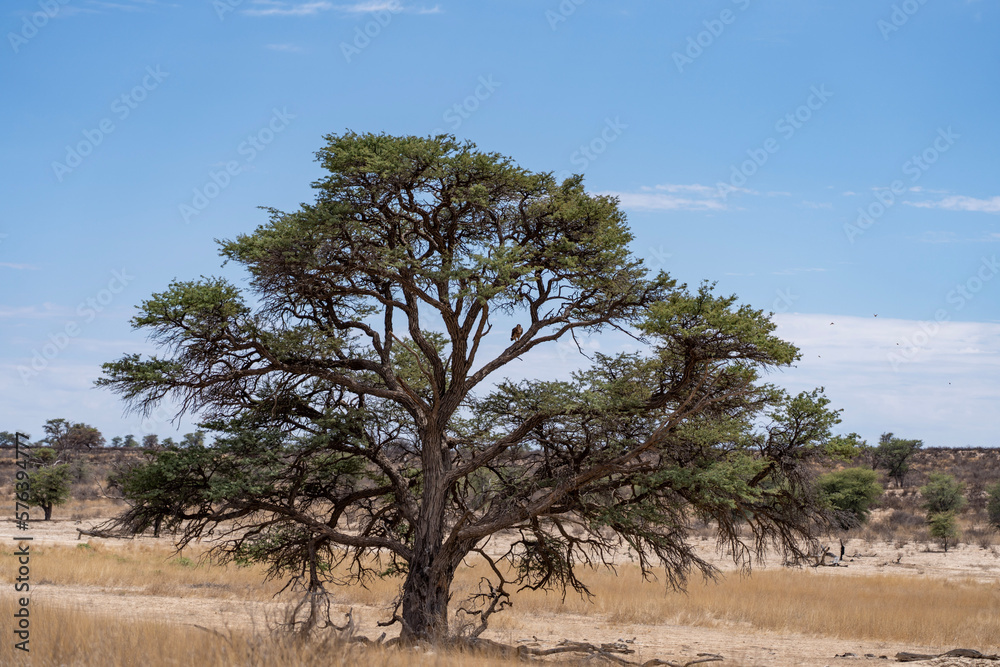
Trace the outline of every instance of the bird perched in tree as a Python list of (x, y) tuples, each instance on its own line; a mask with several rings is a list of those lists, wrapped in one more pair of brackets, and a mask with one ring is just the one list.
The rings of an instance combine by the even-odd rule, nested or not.
[(511, 336), (511, 341), (515, 341), (519, 339), (523, 332), (522, 326), (519, 324), (512, 329)]

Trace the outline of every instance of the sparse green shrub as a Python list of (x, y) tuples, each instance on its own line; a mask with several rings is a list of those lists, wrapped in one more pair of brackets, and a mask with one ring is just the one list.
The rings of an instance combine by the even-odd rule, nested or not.
[(923, 498), (923, 507), (929, 515), (950, 512), (959, 512), (965, 507), (966, 501), (963, 495), (964, 486), (951, 475), (940, 473), (930, 473), (928, 485), (921, 487), (920, 491)]
[(928, 527), (930, 536), (938, 541), (946, 553), (950, 542), (954, 544), (957, 539), (959, 534), (954, 511), (948, 511), (931, 514), (928, 517)]
[(987, 489), (987, 502), (986, 507), (989, 524), (995, 529), (1000, 530), (1000, 481)]
[(836, 518), (841, 528), (846, 529), (866, 521), (871, 508), (883, 493), (883, 488), (878, 482), (878, 476), (875, 471), (862, 468), (849, 468), (824, 474), (819, 478), (818, 483), (821, 498), (836, 512)]
[(28, 491), (27, 505), (41, 507), (44, 514), (44, 520), (50, 520), (53, 506), (60, 505), (66, 503), (70, 496), (70, 472), (68, 464), (60, 464), (54, 466), (42, 467), (28, 473), (28, 480), (30, 487)]

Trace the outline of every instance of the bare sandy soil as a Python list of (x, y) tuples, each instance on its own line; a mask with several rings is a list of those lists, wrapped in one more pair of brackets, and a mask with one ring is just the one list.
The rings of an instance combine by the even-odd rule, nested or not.
[[(990, 647), (923, 646), (827, 638), (790, 633), (774, 633), (731, 624), (709, 627), (664, 624), (625, 626), (608, 622), (600, 617), (559, 613), (507, 619), (502, 630), (490, 631), (492, 639), (508, 643), (537, 641), (550, 646), (565, 638), (596, 643), (627, 640), (638, 652), (629, 659), (642, 661), (654, 658), (682, 661), (693, 660), (700, 653), (719, 653), (726, 658), (724, 665), (751, 665), (764, 667), (881, 664), (892, 662), (897, 651), (912, 651), (938, 654), (954, 648), (970, 648), (997, 653), (1000, 644)], [(232, 599), (141, 595), (141, 602), (127, 590), (88, 586), (58, 586), (43, 583), (33, 588), (34, 599), (91, 614), (108, 614), (186, 624), (194, 623), (218, 630), (266, 627), (268, 619), (277, 619), (282, 608), (276, 603), (248, 602)], [(1000, 586), (1000, 552), (965, 544), (946, 553), (911, 544), (899, 548), (889, 544), (869, 546), (854, 540), (846, 545), (845, 566), (835, 570), (844, 576), (889, 573), (966, 580), (970, 578), (990, 586)], [(33, 522), (32, 533), (36, 546), (78, 544), (77, 528), (87, 528), (99, 521), (76, 521)], [(374, 638), (382, 632), (374, 624), (386, 615), (382, 608), (353, 606), (360, 632)], [(723, 570), (735, 570), (732, 560), (715, 552), (714, 542), (702, 541), (700, 550)], [(1000, 662), (966, 659), (939, 659), (914, 664), (927, 665), (1000, 665)], [(0, 541), (9, 545), (15, 536), (12, 522), (0, 523)], [(764, 568), (781, 568), (781, 558), (775, 555)], [(110, 548), (115, 541), (83, 538), (107, 543)], [(167, 545), (167, 539), (159, 539), (154, 543)], [(830, 546), (839, 552), (839, 544)], [(347, 606), (337, 609), (344, 614)]]

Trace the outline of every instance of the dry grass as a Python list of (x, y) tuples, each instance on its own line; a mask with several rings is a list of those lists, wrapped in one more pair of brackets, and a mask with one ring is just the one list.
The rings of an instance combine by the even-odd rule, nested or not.
[[(242, 567), (214, 565), (201, 558), (202, 552), (188, 549), (180, 556), (168, 547), (129, 542), (112, 546), (93, 541), (80, 543), (74, 547), (58, 546), (32, 548), (32, 577), (41, 584), (95, 586), (105, 590), (127, 591), (132, 594), (237, 598), (256, 601), (269, 600), (282, 586), (277, 582), (262, 583), (265, 571), (259, 567)], [(6, 546), (0, 552), (0, 575), (6, 580), (11, 576), (7, 569), (14, 561), (11, 548)]]
[[(847, 576), (804, 570), (760, 571), (749, 577), (731, 575), (717, 583), (693, 582), (687, 594), (663, 591), (663, 587), (643, 582), (635, 570), (625, 568), (617, 578), (604, 574), (593, 577), (594, 606), (588, 610), (616, 624), (636, 624), (670, 622), (694, 625), (746, 625), (761, 629), (849, 639), (870, 639), (942, 645), (971, 646), (994, 646), (1000, 634), (1000, 590), (971, 580), (960, 582), (914, 576)], [(533, 594), (516, 602), (520, 612), (529, 614), (552, 610), (558, 606), (580, 613), (588, 613), (587, 602), (569, 598), (562, 606)]]
[[(644, 582), (635, 566), (621, 566), (617, 574), (605, 571), (590, 572), (585, 579), (596, 596), (592, 602), (571, 594), (563, 601), (559, 594), (525, 591), (513, 595), (514, 610), (497, 616), (490, 627), (504, 635), (531, 627), (529, 619), (547, 615), (574, 614), (594, 616), (616, 625), (677, 623), (718, 627), (732, 625), (820, 636), (943, 645), (992, 646), (1000, 635), (1000, 589), (969, 580), (950, 580), (919, 576), (856, 576), (805, 569), (756, 571), (750, 578), (732, 574), (715, 583), (692, 582), (686, 594), (666, 590), (662, 583)], [(283, 582), (262, 583), (262, 569), (211, 565), (188, 552), (180, 559), (166, 547), (134, 543), (112, 546), (81, 546), (37, 548), (32, 557), (32, 578), (53, 585), (87, 585), (133, 594), (271, 601)], [(336, 603), (386, 607), (397, 593), (400, 579), (375, 580), (366, 588), (356, 586), (332, 588)], [(454, 585), (454, 601), (459, 602), (475, 589), (486, 568), (481, 564), (460, 570)], [(0, 553), (0, 579), (10, 581), (12, 558)]]
[[(358, 665), (377, 667), (458, 667), (466, 665), (477, 667), (508, 667), (516, 663), (486, 656), (457, 653), (436, 653), (423, 650), (392, 650), (340, 645), (332, 642), (317, 641), (305, 643), (266, 633), (232, 631), (221, 633), (205, 631), (190, 625), (182, 626), (89, 614), (83, 609), (69, 610), (32, 604), (30, 654), (17, 651), (7, 637), (0, 645), (0, 664), (39, 667), (74, 667), (80, 665), (100, 665), (104, 667), (229, 667), (234, 665), (316, 667), (351, 667)], [(5, 597), (0, 600), (0, 614), (9, 619), (15, 610), (13, 599)]]

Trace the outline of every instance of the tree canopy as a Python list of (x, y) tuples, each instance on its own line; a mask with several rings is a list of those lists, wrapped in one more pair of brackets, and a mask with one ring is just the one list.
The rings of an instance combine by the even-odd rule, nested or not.
[(889, 432), (881, 435), (879, 443), (872, 453), (873, 469), (883, 468), (888, 476), (895, 481), (898, 487), (902, 488), (909, 470), (909, 463), (914, 453), (923, 446), (922, 440), (896, 438), (893, 433)]
[(102, 447), (105, 443), (105, 438), (97, 428), (83, 423), (73, 423), (61, 418), (47, 420), (43, 427), (46, 436), (40, 443), (51, 447), (57, 450), (70, 450), (89, 449), (97, 447)]
[(846, 529), (864, 522), (867, 518), (872, 506), (884, 492), (878, 481), (878, 475), (875, 471), (862, 468), (847, 468), (822, 475), (817, 482), (821, 496), (838, 513), (837, 520), (841, 527)]
[[(290, 213), (269, 209), (269, 223), (220, 244), (221, 255), (250, 274), (246, 291), (219, 277), (176, 282), (144, 302), (133, 324), (162, 346), (164, 356), (127, 355), (107, 365), (98, 384), (117, 392), (135, 411), (150, 411), (167, 396), (200, 415), (217, 440), (172, 445), (122, 474), (118, 481), (133, 504), (116, 525), (135, 532), (162, 520), (181, 530), (181, 544), (223, 524), (230, 533), (215, 545), (220, 558), (266, 562), (274, 575), (290, 575), (312, 592), (321, 591), (332, 564), (346, 560), (353, 582), (391, 573), (404, 575), (398, 606), (389, 614), (406, 638), (440, 638), (453, 630), (479, 636), (491, 614), (508, 605), (510, 586), (588, 591), (577, 575), (582, 565), (611, 563), (616, 550), (631, 549), (644, 573), (658, 571), (678, 586), (694, 571), (714, 571), (689, 545), (689, 529), (696, 518), (715, 522), (722, 543), (745, 566), (770, 543), (795, 552), (823, 512), (800, 464), (846, 442), (830, 435), (839, 418), (819, 389), (792, 397), (762, 379), (767, 370), (788, 366), (798, 358), (796, 347), (776, 337), (768, 315), (715, 292), (708, 283), (691, 290), (663, 273), (652, 275), (627, 247), (633, 238), (614, 198), (586, 193), (580, 175), (560, 182), (448, 136), (410, 137), (347, 133), (329, 136), (318, 157), (327, 174), (315, 183), (316, 201)], [(509, 379), (510, 362), (553, 349), (558, 341), (614, 331), (632, 335), (643, 351), (597, 356), (569, 379)], [(485, 559), (492, 574), (480, 595), (462, 605), (458, 628), (449, 628), (448, 605), (454, 573), (470, 554)], [(521, 335), (506, 335), (515, 322)]]
[(54, 465), (44, 465), (36, 468), (28, 473), (29, 490), (27, 496), (27, 505), (36, 506), (42, 508), (46, 522), (51, 519), (53, 507), (68, 502), (70, 495), (70, 465), (65, 463)]

